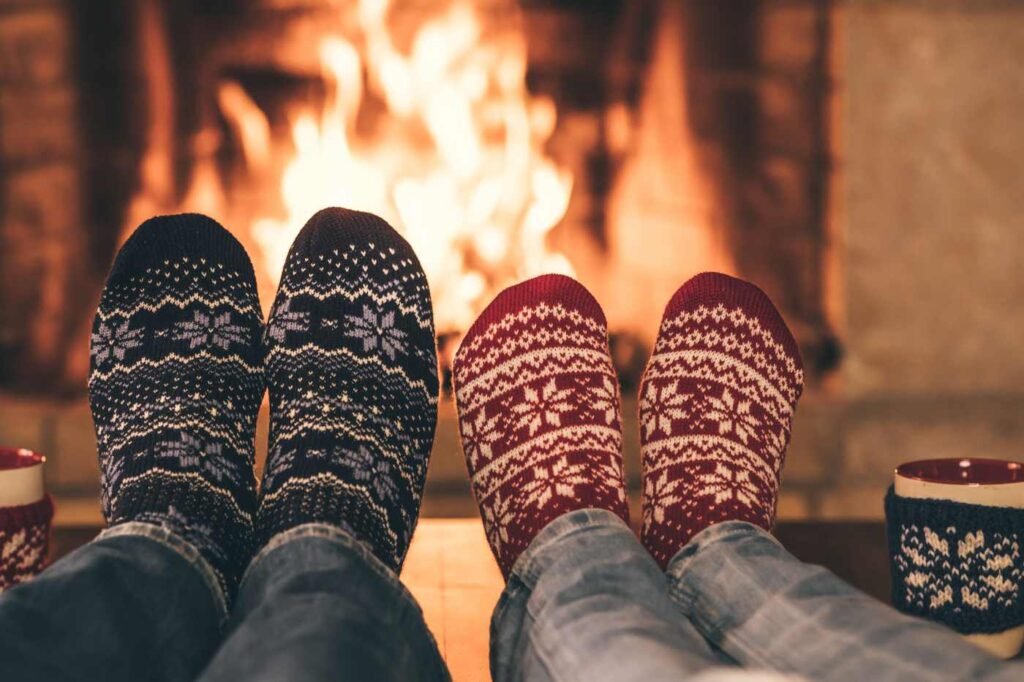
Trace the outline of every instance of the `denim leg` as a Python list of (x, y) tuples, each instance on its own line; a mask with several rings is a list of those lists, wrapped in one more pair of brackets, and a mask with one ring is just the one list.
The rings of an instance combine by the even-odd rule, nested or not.
[(400, 583), (397, 576), (376, 559), (364, 545), (336, 526), (310, 523), (276, 535), (252, 561), (242, 581), (223, 646), (199, 679), (204, 682), (248, 680), (253, 681), (400, 680), (404, 682), (449, 680), (448, 672), (414, 598)]
[(225, 617), (224, 600), (212, 570), (191, 545), (165, 529), (149, 524), (129, 523), (114, 527), (59, 561), (32, 580), (0, 594), (0, 678), (7, 682), (33, 681), (132, 682), (143, 680), (167, 682), (190, 682), (206, 665), (220, 641), (220, 628)]
[(546, 526), (515, 563), (491, 624), (491, 672), (495, 682), (584, 680), (588, 682), (642, 680), (646, 682), (688, 679), (713, 680), (767, 678), (728, 666), (669, 600), (667, 578), (630, 529), (615, 515), (600, 509), (584, 509), (565, 514)]
[(824, 568), (799, 562), (763, 529), (744, 522), (729, 522), (712, 526), (695, 536), (671, 561), (668, 568), (672, 599), (705, 637), (743, 665), (761, 666), (823, 680), (863, 681), (912, 680), (1024, 679), (1024, 668), (996, 660), (943, 627), (902, 614), (855, 589)]

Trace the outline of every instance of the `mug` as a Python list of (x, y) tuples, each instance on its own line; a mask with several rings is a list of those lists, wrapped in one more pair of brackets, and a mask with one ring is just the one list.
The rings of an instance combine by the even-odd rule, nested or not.
[(32, 577), (42, 570), (46, 561), (53, 510), (52, 499), (45, 493), (43, 474), (45, 457), (30, 450), (0, 447), (0, 591)]
[(968, 640), (1000, 658), (1013, 658), (1024, 644), (1024, 463), (980, 458), (918, 460), (897, 466), (886, 504), (894, 605), (903, 611), (941, 622), (960, 632)]

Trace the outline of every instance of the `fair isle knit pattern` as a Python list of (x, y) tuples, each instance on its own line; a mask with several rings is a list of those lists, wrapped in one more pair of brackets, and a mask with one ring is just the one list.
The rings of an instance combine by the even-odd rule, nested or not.
[(547, 275), (521, 283), (502, 292), (478, 318), (461, 344), (454, 361), (453, 376), (463, 449), (489, 544), (506, 577), (520, 554), (547, 524), (564, 513), (585, 508), (607, 509), (629, 523), (621, 455), (622, 442), (619, 391), (609, 351), (605, 318), (597, 302), (577, 281), (559, 275)]
[(42, 571), (47, 559), (50, 525), (54, 511), (52, 499), (48, 496), (36, 502), (12, 507), (0, 507), (0, 592), (33, 577)]
[(253, 470), (255, 419), (263, 391), (260, 311), (253, 268), (242, 246), (220, 225), (205, 216), (188, 214), (155, 218), (143, 223), (120, 250), (102, 295), (92, 332), (89, 391), (100, 456), (102, 509), (110, 526), (132, 521), (161, 525), (193, 544), (216, 571), (228, 595), (249, 557), (256, 496)]
[(1024, 623), (1024, 509), (990, 507), (930, 499), (897, 498), (891, 486), (886, 498), (887, 530), (891, 563), (893, 605), (901, 611), (939, 621), (962, 633), (1000, 632)]
[(368, 545), (379, 559), (397, 572), (403, 562), (417, 519), (435, 429), (439, 386), (431, 301), (425, 275), (409, 244), (383, 220), (370, 214), (335, 208), (320, 211), (309, 220), (290, 249), (266, 334), (268, 385), (271, 401), (271, 438), (259, 512), (258, 537), (264, 543), (275, 534), (304, 523), (317, 522), (341, 526)]
[(639, 403), (643, 469), (642, 542), (663, 567), (694, 534), (717, 522), (742, 519), (770, 530), (773, 524), (784, 454), (789, 441), (793, 413), (803, 385), (803, 369), (797, 345), (770, 299), (754, 285), (722, 274), (704, 273), (688, 281), (677, 291), (666, 308), (653, 354), (643, 375)]

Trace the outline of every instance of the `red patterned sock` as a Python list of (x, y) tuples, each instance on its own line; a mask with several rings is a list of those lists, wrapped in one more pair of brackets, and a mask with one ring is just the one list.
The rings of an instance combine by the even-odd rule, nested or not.
[(585, 508), (607, 509), (628, 522), (621, 452), (622, 443), (619, 392), (608, 346), (606, 323), (601, 307), (581, 284), (563, 275), (545, 275), (506, 289), (492, 302), (473, 325), (460, 346), (454, 362), (453, 375), (464, 452), (489, 543), (505, 576), (523, 550), (548, 523), (567, 512)]
[(789, 441), (792, 416), (803, 385), (803, 371), (798, 346), (769, 298), (756, 286), (722, 274), (704, 273), (689, 280), (674, 294), (665, 311), (656, 343), (640, 388), (640, 411), (643, 475), (643, 543), (663, 567), (698, 532), (717, 522), (742, 519), (769, 530), (773, 525), (784, 453)]
[(51, 497), (47, 496), (36, 502), (19, 506), (0, 508), (0, 592), (32, 577), (42, 571), (47, 557), (50, 525), (53, 514), (53, 505)]

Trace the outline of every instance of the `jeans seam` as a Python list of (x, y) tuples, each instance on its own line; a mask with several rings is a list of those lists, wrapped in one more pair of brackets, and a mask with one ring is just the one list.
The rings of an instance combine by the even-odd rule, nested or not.
[(774, 668), (770, 661), (757, 653), (757, 648), (752, 646), (749, 640), (739, 635), (734, 631), (723, 630), (718, 627), (714, 627), (710, 620), (693, 613), (693, 608), (690, 612), (686, 614), (701, 635), (707, 638), (710, 633), (715, 632), (721, 635), (720, 645), (728, 641), (733, 645), (739, 647), (747, 658), (756, 662), (755, 664), (763, 667)]
[(697, 613), (695, 606), (699, 589), (691, 589), (684, 576), (687, 572), (687, 567), (699, 555), (711, 548), (738, 535), (748, 537), (767, 538), (782, 547), (781, 543), (763, 528), (747, 522), (736, 521), (713, 525), (700, 532), (671, 559), (667, 572), (671, 583), (669, 593), (670, 597), (703, 637), (712, 642), (710, 634), (719, 634), (719, 642), (715, 645), (720, 647), (727, 642), (737, 647), (749, 658), (761, 666), (768, 666), (770, 662), (758, 655), (744, 638), (737, 636), (736, 632), (721, 629), (710, 620)]
[[(348, 531), (331, 524), (312, 522), (299, 525), (274, 535), (252, 559), (241, 577), (239, 591), (243, 589), (251, 574), (261, 562), (266, 560), (269, 555), (296, 541), (309, 538), (320, 539), (355, 553), (371, 571), (386, 582), (389, 587), (395, 591), (404, 609), (416, 612), (426, 625), (422, 609), (412, 594), (401, 581), (397, 574), (380, 561), (364, 543)], [(436, 639), (429, 627), (424, 627), (425, 632), (441, 663), (440, 670), (444, 679), (451, 679)]]
[[(379, 560), (363, 542), (346, 530), (330, 524), (314, 522), (300, 525), (277, 534), (271, 538), (250, 562), (240, 581), (240, 590), (243, 588), (252, 571), (271, 554), (295, 541), (310, 538), (320, 539), (354, 552), (365, 564), (372, 571), (389, 585), (400, 597), (405, 606), (415, 608), (422, 618), (422, 609), (409, 591), (394, 572)], [(440, 652), (436, 639), (428, 627), (427, 632), (435, 648)]]
[(694, 601), (694, 593), (685, 586), (681, 580), (676, 579), (672, 576), (669, 576), (669, 594), (670, 598), (689, 619)]
[(624, 522), (616, 515), (606, 510), (597, 508), (586, 508), (567, 512), (551, 521), (537, 534), (513, 565), (510, 576), (516, 576), (524, 586), (532, 590), (543, 568), (538, 566), (538, 557), (553, 543), (560, 542), (583, 531), (595, 528), (610, 528), (616, 526), (625, 526)]
[[(710, 632), (716, 631), (724, 635), (722, 642), (740, 650), (745, 658), (759, 666), (799, 675), (799, 671), (788, 666), (781, 668), (777, 661), (769, 655), (760, 655), (761, 648), (757, 643), (757, 638), (744, 636), (742, 628), (728, 629), (713, 627), (711, 622), (697, 615), (686, 614), (701, 635), (707, 638)], [(788, 610), (790, 619), (802, 623), (813, 621), (816, 616), (788, 602), (786, 598), (773, 595), (773, 604), (765, 603), (761, 608), (771, 615), (777, 615), (782, 607)], [(877, 653), (898, 669), (908, 665), (913, 668), (913, 663), (907, 663), (906, 659), (882, 649)], [(732, 557), (724, 557), (748, 583), (758, 584), (757, 575), (746, 570), (743, 565), (733, 562)], [(861, 643), (856, 635), (842, 630), (832, 632), (833, 637), (845, 645)], [(780, 543), (768, 533), (757, 533), (758, 537), (769, 538), (781, 547)], [(721, 533), (720, 540), (740, 529), (736, 528)], [(919, 671), (909, 670), (908, 674)], [(878, 603), (883, 608), (890, 607)]]
[(293, 541), (306, 538), (318, 538), (355, 551), (361, 558), (365, 559), (370, 568), (383, 578), (396, 585), (402, 586), (396, 574), (386, 566), (357, 538), (347, 531), (334, 525), (317, 522), (313, 522), (300, 525), (274, 535), (252, 559), (243, 574), (239, 586), (244, 584), (251, 571), (270, 554)]
[[(618, 516), (606, 510), (595, 508), (587, 508), (570, 511), (558, 516), (541, 529), (514, 563), (510, 572), (503, 595), (492, 616), (492, 625), (500, 620), (517, 600), (517, 596), (522, 596), (521, 601), (525, 602), (519, 629), (520, 633), (525, 632), (538, 659), (551, 680), (558, 682), (562, 680), (550, 666), (548, 648), (544, 646), (544, 641), (535, 637), (538, 622), (529, 602), (531, 593), (535, 590), (540, 575), (546, 568), (542, 559), (552, 545), (562, 542), (582, 532), (626, 526)], [(511, 662), (513, 670), (517, 667)]]
[[(506, 586), (492, 615), (491, 620), (494, 621), (500, 620), (508, 610), (516, 595), (521, 591), (527, 589), (525, 585), (516, 578), (512, 577), (506, 585)], [(516, 580), (516, 584), (511, 583), (514, 578)]]
[[(544, 670), (548, 675), (548, 679), (554, 682), (562, 682), (566, 679), (556, 674), (556, 670), (550, 665), (548, 654), (550, 647), (546, 646), (543, 639), (537, 639), (535, 635), (537, 628), (537, 620), (528, 609), (524, 609), (524, 619), (528, 618), (531, 621), (529, 626), (524, 626), (533, 649), (538, 655), (538, 659), (543, 665)], [(572, 662), (576, 662), (575, 655)]]
[(105, 529), (95, 538), (94, 542), (117, 537), (137, 537), (147, 539), (168, 549), (178, 555), (197, 571), (210, 592), (219, 615), (219, 621), (222, 628), (229, 615), (227, 599), (212, 567), (195, 546), (174, 532), (162, 526), (140, 522), (127, 522)]

